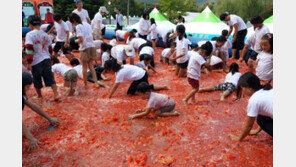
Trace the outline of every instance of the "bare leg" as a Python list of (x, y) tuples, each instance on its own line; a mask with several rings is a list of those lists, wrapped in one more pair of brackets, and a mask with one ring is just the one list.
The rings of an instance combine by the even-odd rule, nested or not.
[(180, 114), (178, 111), (174, 110), (171, 112), (161, 113), (161, 111), (159, 110), (155, 112), (156, 115), (161, 117), (174, 116), (179, 116)]
[(198, 93), (199, 91), (199, 93), (208, 92), (215, 91), (214, 87), (207, 87), (199, 89)]
[(220, 101), (224, 101), (225, 97), (229, 96), (231, 93), (229, 90), (227, 90), (223, 92), (221, 97)]
[(74, 94), (76, 97), (79, 93), (77, 86), (77, 82), (71, 82), (71, 89), (74, 90)]
[(54, 100), (56, 100), (56, 101), (60, 99), (60, 97), (57, 91), (57, 87), (56, 84), (52, 84), (54, 85), (51, 85), (51, 87), (54, 93)]
[(249, 72), (253, 72), (254, 70), (254, 60), (250, 59), (249, 58), (247, 65), (248, 63), (248, 68)]
[(168, 86), (164, 85), (152, 85), (154, 86), (154, 90), (169, 90), (170, 88)]
[(98, 84), (98, 81), (96, 73), (94, 69), (92, 61), (89, 61), (88, 64), (88, 68), (89, 68), (94, 81), (95, 82), (95, 86), (97, 87), (101, 86)]
[(65, 94), (67, 97), (70, 93), (71, 89), (71, 83), (68, 81), (64, 81)]
[(99, 81), (97, 81), (97, 83), (98, 85), (106, 88), (111, 88), (109, 86)]
[(37, 88), (35, 88), (35, 89), (37, 93), (37, 98), (42, 98), (42, 96), (41, 89)]
[(83, 61), (82, 64), (82, 68), (83, 80), (86, 87), (87, 85), (87, 71), (88, 63)]
[(243, 57), (245, 56), (241, 54), (243, 54), (243, 50), (239, 50), (239, 55), (240, 53), (239, 57)]
[(236, 55), (237, 49), (232, 49), (232, 57), (229, 59), (234, 59)]
[(176, 64), (175, 67), (175, 75), (178, 76), (180, 70), (180, 66), (179, 68)]
[(197, 89), (192, 89), (190, 93), (187, 95), (185, 99), (183, 99), (183, 101), (185, 105), (188, 105), (188, 101), (194, 94), (195, 96), (195, 93), (199, 90)]
[(66, 54), (65, 55), (65, 56), (69, 61), (70, 62), (72, 58), (72, 55), (68, 53)]
[(180, 68), (178, 75), (179, 78), (186, 77), (185, 75), (186, 73), (186, 69), (184, 69)]
[(195, 104), (196, 102), (195, 97), (195, 93), (191, 98), (191, 102)]

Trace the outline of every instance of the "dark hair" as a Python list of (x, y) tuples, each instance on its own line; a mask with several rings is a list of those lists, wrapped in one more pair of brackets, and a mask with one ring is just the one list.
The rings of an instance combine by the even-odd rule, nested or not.
[(200, 49), (205, 50), (206, 51), (206, 55), (208, 56), (212, 53), (213, 49), (213, 47), (211, 43), (212, 42), (207, 41), (205, 44), (201, 45)]
[(31, 75), (32, 74), (30, 74), (27, 72), (22, 72), (22, 95), (25, 95), (26, 96), (25, 90), (25, 86), (27, 85), (31, 85), (33, 81), (33, 79)]
[(227, 40), (225, 36), (221, 36), (217, 38), (216, 41), (219, 42), (226, 42)]
[(111, 51), (112, 47), (113, 46), (104, 42), (101, 44), (101, 50), (104, 52), (108, 50)]
[(149, 20), (149, 14), (146, 12), (144, 12), (142, 16), (146, 21), (146, 17), (147, 15)]
[(210, 40), (212, 41), (216, 41), (218, 37), (214, 37)]
[(151, 25), (155, 24), (156, 25), (155, 19), (153, 18), (151, 18), (150, 21)]
[(54, 21), (56, 21), (56, 22), (61, 20), (62, 18), (60, 14), (56, 13), (55, 15), (54, 13)]
[(183, 40), (181, 39), (185, 36), (186, 39), (185, 28), (185, 26), (183, 25), (178, 25), (176, 28), (177, 32), (181, 33), (180, 34), (179, 36), (179, 40)]
[(147, 41), (145, 45), (148, 46), (152, 47), (152, 42), (151, 41)]
[(137, 92), (142, 93), (151, 92), (151, 87), (148, 83), (144, 82), (141, 82), (137, 87)]
[(31, 24), (33, 26), (38, 26), (39, 25), (40, 27), (41, 23), (41, 20), (39, 16), (35, 15), (30, 15), (28, 18), (27, 22), (29, 23), (27, 24)]
[(221, 35), (226, 37), (227, 36), (229, 31), (227, 30), (223, 30)]
[(57, 57), (53, 56), (51, 60), (52, 61), (52, 65), (59, 63), (60, 63), (59, 59)]
[(50, 10), (48, 7), (47, 10)]
[(129, 38), (130, 42), (134, 37), (135, 39), (135, 34), (133, 33), (129, 33)]
[(76, 66), (80, 64), (79, 60), (76, 58), (72, 58), (70, 61), (70, 63), (73, 67), (75, 65)]
[(71, 13), (69, 16), (69, 21), (72, 23), (74, 23), (74, 21), (78, 23), (78, 24), (82, 24), (82, 22), (80, 16), (75, 13)]
[(115, 37), (113, 34), (112, 39), (116, 39), (116, 35)]
[(104, 65), (104, 69), (107, 71), (111, 70), (115, 72), (117, 72), (123, 67), (119, 64), (118, 64), (116, 59), (109, 59), (111, 60), (107, 60)]
[(171, 42), (170, 47), (175, 46), (176, 48), (176, 42)]
[(256, 75), (251, 72), (246, 72), (248, 73), (243, 74), (240, 78), (238, 82), (237, 96), (238, 100), (241, 96), (242, 91), (242, 87), (251, 88), (255, 91), (257, 91), (263, 88), (263, 90), (268, 90), (272, 89), (272, 86), (268, 83), (264, 85), (261, 85), (260, 80)]
[(152, 56), (148, 54), (143, 54), (139, 56), (143, 56), (143, 60), (147, 61), (152, 60)]
[(220, 15), (220, 20), (223, 21), (224, 21), (226, 17), (231, 13), (228, 12), (226, 12)]
[(192, 49), (198, 50), (199, 46), (200, 45), (197, 44), (193, 45)]
[(137, 33), (137, 30), (135, 29), (133, 29), (129, 32), (132, 32)]
[(253, 17), (252, 17), (250, 21), (252, 25), (253, 24), (262, 24), (264, 20), (262, 19), (263, 18), (257, 15)]
[(239, 72), (239, 65), (236, 63), (232, 63), (229, 68), (229, 70), (232, 74), (233, 75), (237, 72)]
[(261, 40), (268, 40), (271, 47), (271, 52), (273, 55), (273, 34), (272, 33), (268, 33), (264, 35)]
[(183, 16), (179, 15), (177, 18), (178, 20), (182, 20), (183, 23), (185, 23), (185, 20)]

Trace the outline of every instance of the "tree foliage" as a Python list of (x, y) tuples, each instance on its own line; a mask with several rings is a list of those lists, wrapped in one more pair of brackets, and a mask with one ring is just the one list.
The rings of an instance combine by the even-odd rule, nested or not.
[(176, 20), (176, 18), (180, 15), (186, 15), (187, 9), (187, 7), (183, 0), (159, 0), (158, 3), (159, 9), (161, 13), (163, 13), (166, 18), (170, 21), (174, 23), (178, 22)]
[(228, 11), (233, 14), (235, 14), (241, 17), (246, 22), (250, 20), (253, 16), (258, 15), (265, 19), (272, 15), (273, 13), (272, 5), (273, 1), (271, 0), (223, 0), (218, 0), (218, 2), (214, 5), (213, 12), (218, 16), (219, 16), (226, 11)]

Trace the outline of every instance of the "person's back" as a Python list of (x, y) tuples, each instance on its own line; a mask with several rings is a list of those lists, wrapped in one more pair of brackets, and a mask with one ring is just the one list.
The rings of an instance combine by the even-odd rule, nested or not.
[(258, 115), (262, 115), (268, 117), (273, 118), (273, 89), (268, 90), (264, 90), (262, 89), (258, 91), (257, 91), (253, 94), (249, 100), (249, 103), (247, 109), (247, 115), (251, 117), (255, 117)]
[(235, 72), (233, 75), (232, 72), (231, 72), (227, 74), (225, 78), (225, 83), (228, 82), (229, 82), (235, 85), (236, 87), (239, 80), (242, 75), (240, 72)]
[(44, 31), (35, 29), (26, 34), (26, 44), (27, 48), (30, 47), (34, 48), (33, 49), (33, 54), (32, 61), (30, 58), (29, 61), (31, 60), (32, 62), (32, 66), (36, 64), (37, 64), (45, 59), (50, 59), (49, 47), (51, 44), (52, 43), (50, 38)]
[(237, 23), (238, 25), (238, 31), (240, 31), (246, 29), (247, 29), (247, 27), (245, 23), (242, 18), (236, 15), (232, 14), (230, 16), (230, 21), (228, 21), (229, 25), (233, 26), (233, 25)]
[(116, 74), (116, 81), (114, 82), (119, 83), (125, 81), (132, 81), (141, 79), (145, 74), (146, 72), (142, 68), (132, 65), (130, 65), (126, 64), (128, 65), (123, 65), (123, 66)]
[(130, 43), (128, 44), (132, 45), (135, 49), (139, 49), (139, 48), (141, 45), (146, 43), (147, 41), (141, 38), (136, 38), (138, 37), (134, 38), (130, 41)]
[(254, 35), (255, 41), (255, 43), (253, 47), (255, 52), (259, 53), (260, 52), (262, 51), (261, 44), (261, 40), (264, 35), (268, 33), (270, 33), (270, 32), (269, 28), (265, 25), (263, 25), (259, 30), (259, 27), (255, 29)]
[(52, 72), (53, 72), (59, 75), (60, 76), (64, 76), (64, 75), (68, 70), (72, 69), (71, 67), (66, 65), (67, 64), (61, 63), (57, 63), (53, 65), (52, 66)]
[(94, 47), (95, 47), (93, 40), (92, 30), (90, 25), (88, 23), (84, 22), (82, 24), (78, 24), (76, 27), (77, 35), (77, 37), (82, 36), (83, 38), (83, 39), (82, 43), (79, 44), (80, 46), (79, 50), (83, 50), (87, 48)]

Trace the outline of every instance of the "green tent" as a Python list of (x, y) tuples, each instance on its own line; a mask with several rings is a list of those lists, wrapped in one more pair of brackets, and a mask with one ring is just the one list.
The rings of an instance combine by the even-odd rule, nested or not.
[(264, 21), (263, 23), (266, 24), (267, 23), (271, 23), (272, 25), (273, 21), (273, 15), (271, 16), (265, 20)]

